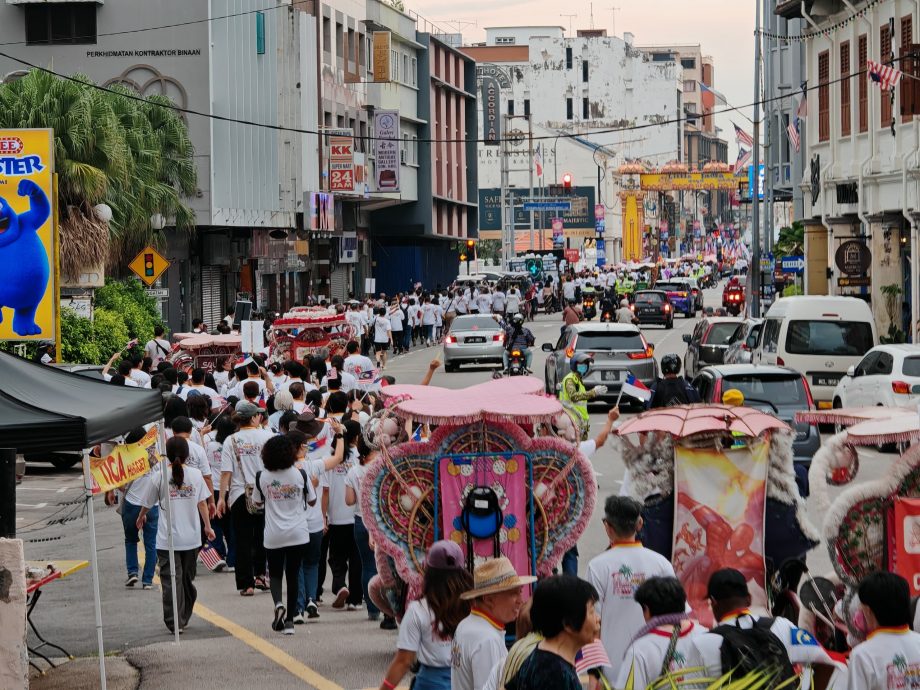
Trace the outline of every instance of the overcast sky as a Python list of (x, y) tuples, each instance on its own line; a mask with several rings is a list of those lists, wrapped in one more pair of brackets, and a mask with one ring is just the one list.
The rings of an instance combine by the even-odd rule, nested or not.
[[(715, 88), (723, 94), (732, 106), (746, 105), (754, 100), (753, 77), (753, 37), (755, 0), (600, 0), (593, 3), (594, 28), (604, 28), (620, 37), (627, 31), (634, 33), (636, 45), (700, 44), (704, 54), (713, 56), (715, 68)], [(564, 3), (544, 0), (467, 0), (461, 4), (454, 0), (406, 0), (406, 6), (446, 30), (458, 31), (458, 20), (477, 24), (461, 26), (466, 43), (484, 41), (484, 27), (523, 25), (522, 16), (526, 16), (526, 25), (557, 25), (569, 30), (569, 18), (560, 16), (561, 12), (578, 14), (572, 21), (572, 30), (591, 27), (591, 3), (586, 0), (568, 0)], [(730, 162), (734, 162), (736, 150), (731, 120), (751, 132), (751, 123), (740, 114), (718, 116), (716, 124), (723, 129), (722, 137), (729, 141)], [(750, 118), (752, 110), (746, 107), (743, 112)], [(619, 7), (614, 14), (612, 6)]]

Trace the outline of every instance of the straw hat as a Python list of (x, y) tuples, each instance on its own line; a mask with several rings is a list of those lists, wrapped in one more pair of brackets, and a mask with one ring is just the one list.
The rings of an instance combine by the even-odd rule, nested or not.
[(532, 576), (518, 576), (510, 560), (505, 556), (480, 562), (474, 569), (474, 588), (462, 594), (461, 599), (468, 600), (505, 591), (536, 582), (537, 578)]

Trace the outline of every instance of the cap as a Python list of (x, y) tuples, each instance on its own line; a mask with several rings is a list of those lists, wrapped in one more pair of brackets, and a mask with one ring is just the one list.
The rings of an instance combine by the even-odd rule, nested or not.
[(432, 544), (428, 551), (425, 561), (426, 567), (442, 570), (464, 569), (464, 558), (463, 551), (457, 543), (449, 540), (441, 540)]
[(248, 401), (243, 400), (238, 402), (234, 408), (236, 413), (244, 417), (252, 417), (265, 412), (257, 405)]
[(722, 396), (722, 403), (731, 406), (741, 406), (744, 402), (744, 395), (737, 389), (732, 388), (725, 391)]
[(749, 591), (746, 579), (740, 571), (730, 568), (726, 568), (717, 571), (710, 577), (707, 590), (707, 596), (717, 601), (738, 597), (745, 597), (749, 595)]

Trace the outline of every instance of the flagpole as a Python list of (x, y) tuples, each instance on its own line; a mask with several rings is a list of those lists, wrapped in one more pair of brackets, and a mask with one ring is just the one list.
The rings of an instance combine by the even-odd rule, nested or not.
[(749, 269), (751, 290), (750, 314), (754, 318), (760, 318), (760, 263), (759, 182), (760, 148), (759, 144), (760, 128), (760, 110), (761, 92), (760, 88), (761, 72), (761, 14), (762, 8), (760, 0), (755, 0), (756, 6), (754, 84), (753, 150), (752, 160), (753, 170), (753, 183), (751, 192), (752, 200), (752, 264)]

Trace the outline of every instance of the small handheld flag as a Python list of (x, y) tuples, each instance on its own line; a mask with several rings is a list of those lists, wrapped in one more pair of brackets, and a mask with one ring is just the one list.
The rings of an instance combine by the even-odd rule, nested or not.
[(622, 394), (647, 402), (652, 396), (652, 391), (631, 373), (629, 373), (624, 382), (622, 388)]

